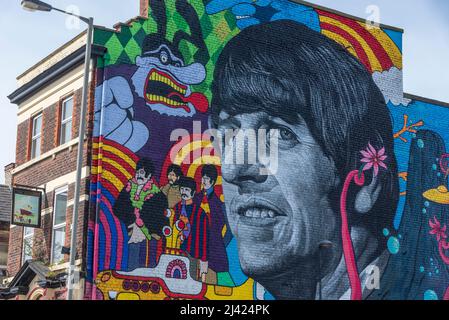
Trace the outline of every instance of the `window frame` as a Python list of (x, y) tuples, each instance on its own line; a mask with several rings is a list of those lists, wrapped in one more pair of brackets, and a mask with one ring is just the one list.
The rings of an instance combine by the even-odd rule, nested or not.
[[(54, 190), (53, 205), (53, 217), (52, 219), (51, 238), (50, 264), (58, 264), (61, 262), (59, 261), (54, 261), (54, 249), (56, 237), (55, 236), (55, 231), (63, 229), (64, 231), (64, 238), (66, 235), (67, 218), (68, 198), (68, 185), (67, 185)], [(58, 195), (63, 194), (63, 193), (67, 193), (66, 212), (65, 221), (56, 225), (55, 226), (56, 214), (56, 204), (57, 204), (56, 200)]]
[[(26, 261), (34, 259), (33, 258), (33, 253), (31, 253), (31, 259), (29, 259), (25, 260), (25, 244), (28, 239), (30, 239), (32, 240), (31, 245), (31, 250), (33, 250), (34, 244), (34, 238), (35, 232), (34, 228), (28, 227), (23, 227), (22, 247), (22, 258), (21, 256), (22, 266)], [(28, 229), (32, 231), (28, 234), (26, 232), (27, 228)]]
[[(61, 100), (60, 109), (59, 130), (59, 145), (63, 145), (71, 141), (73, 137), (72, 138), (73, 121), (74, 103), (75, 103), (73, 94)], [(64, 118), (64, 109), (66, 105), (66, 103), (71, 100), (72, 102), (72, 109), (71, 116), (65, 119)], [(63, 141), (62, 137), (63, 133), (63, 129), (65, 129), (64, 125), (68, 125), (66, 124), (70, 122), (70, 139), (64, 139), (67, 141)]]
[[(43, 115), (43, 111), (33, 116), (32, 119), (30, 137), (30, 160), (38, 158), (41, 156), (42, 140)], [(36, 124), (37, 119), (41, 120), (39, 133), (35, 134)], [(35, 140), (36, 141), (39, 140), (39, 149), (36, 148)]]
[(2, 246), (6, 249), (3, 253), (4, 253), (5, 261), (4, 259), (5, 264), (1, 264), (1, 260), (0, 263), (0, 278), (2, 277), (1, 273), (3, 269), (5, 270), (7, 269), (8, 255), (9, 242), (10, 228), (9, 224), (5, 222), (4, 223), (0, 222), (0, 242), (2, 242), (0, 245), (0, 255), (2, 254), (1, 250)]

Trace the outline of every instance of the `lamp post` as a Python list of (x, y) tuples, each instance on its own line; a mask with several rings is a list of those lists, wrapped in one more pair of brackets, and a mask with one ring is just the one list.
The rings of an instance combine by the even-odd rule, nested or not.
[(318, 246), (319, 250), (318, 273), (319, 271), (319, 300), (322, 300), (322, 270), (321, 272), (322, 264), (322, 257), (321, 255), (323, 250), (331, 249), (333, 247), (333, 243), (331, 241), (325, 240), (323, 241), (321, 241)]
[(44, 2), (37, 0), (24, 0), (20, 3), (24, 9), (30, 11), (42, 11), (46, 12), (55, 11), (68, 15), (73, 16), (84, 22), (88, 25), (85, 58), (84, 80), (83, 85), (79, 132), (78, 142), (77, 163), (74, 200), (71, 230), (70, 259), (67, 286), (67, 300), (73, 300), (73, 282), (75, 270), (76, 252), (77, 252), (76, 243), (78, 220), (78, 212), (80, 199), (81, 179), (83, 160), (83, 155), (84, 139), (86, 127), (87, 101), (92, 47), (92, 42), (94, 26), (94, 20), (92, 17), (88, 18), (77, 15), (54, 7)]

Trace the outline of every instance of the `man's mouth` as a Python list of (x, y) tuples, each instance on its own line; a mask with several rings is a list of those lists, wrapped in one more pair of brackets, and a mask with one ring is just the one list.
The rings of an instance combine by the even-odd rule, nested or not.
[(206, 112), (209, 106), (209, 103), (206, 97), (200, 93), (193, 93), (186, 97), (188, 87), (187, 86), (176, 81), (170, 74), (156, 69), (152, 69), (148, 76), (145, 87), (145, 100), (150, 104), (162, 104), (168, 107), (176, 109), (183, 109), (188, 113), (192, 112), (189, 103), (194, 106), (194, 108), (200, 112)]
[(278, 208), (274, 205), (269, 202), (265, 201), (261, 199), (253, 199), (238, 205), (237, 210), (237, 214), (246, 221), (251, 222), (259, 221), (260, 222), (273, 222), (277, 220), (277, 218), (285, 217), (286, 215)]
[(274, 211), (267, 208), (248, 208), (241, 211), (239, 211), (239, 215), (244, 216), (250, 218), (255, 218), (259, 219), (262, 218), (262, 219), (269, 218), (273, 218), (279, 215)]

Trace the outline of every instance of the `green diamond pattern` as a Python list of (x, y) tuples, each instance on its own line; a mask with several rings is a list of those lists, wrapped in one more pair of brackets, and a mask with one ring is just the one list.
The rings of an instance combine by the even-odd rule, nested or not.
[[(123, 64), (134, 64), (136, 57), (141, 54), (141, 46), (146, 35), (157, 32), (157, 26), (151, 12), (150, 11), (148, 19), (139, 19), (133, 22), (128, 26), (123, 24), (119, 33), (107, 30), (99, 29), (95, 29), (94, 43), (103, 46), (107, 47), (107, 53), (103, 59), (99, 59), (98, 67), (104, 67)], [(209, 52), (210, 60), (206, 65), (207, 76), (205, 82), (199, 85), (194, 86), (193, 90), (203, 92), (210, 100), (212, 95), (210, 89), (213, 78), (215, 64), (221, 51), (227, 42), (239, 32), (235, 22), (235, 18), (231, 13), (227, 11), (213, 15), (208, 15), (205, 11), (203, 0), (193, 0), (188, 2), (193, 6), (198, 15), (202, 29), (204, 39)], [(189, 34), (191, 33), (189, 26), (180, 13), (176, 11), (176, 0), (166, 0), (167, 30), (167, 40), (172, 41), (175, 33), (179, 30), (183, 30)], [(189, 64), (200, 58), (200, 53), (196, 47), (187, 41), (181, 41), (180, 46), (180, 50), (186, 63)]]

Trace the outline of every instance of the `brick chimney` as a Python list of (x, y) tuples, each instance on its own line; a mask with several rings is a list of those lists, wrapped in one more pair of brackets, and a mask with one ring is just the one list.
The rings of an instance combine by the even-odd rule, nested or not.
[(139, 14), (141, 17), (148, 18), (148, 14), (149, 0), (140, 0), (140, 14)]
[(7, 185), (11, 187), (13, 182), (12, 173), (12, 172), (15, 167), (15, 163), (11, 163), (4, 167), (5, 179), (5, 185)]

